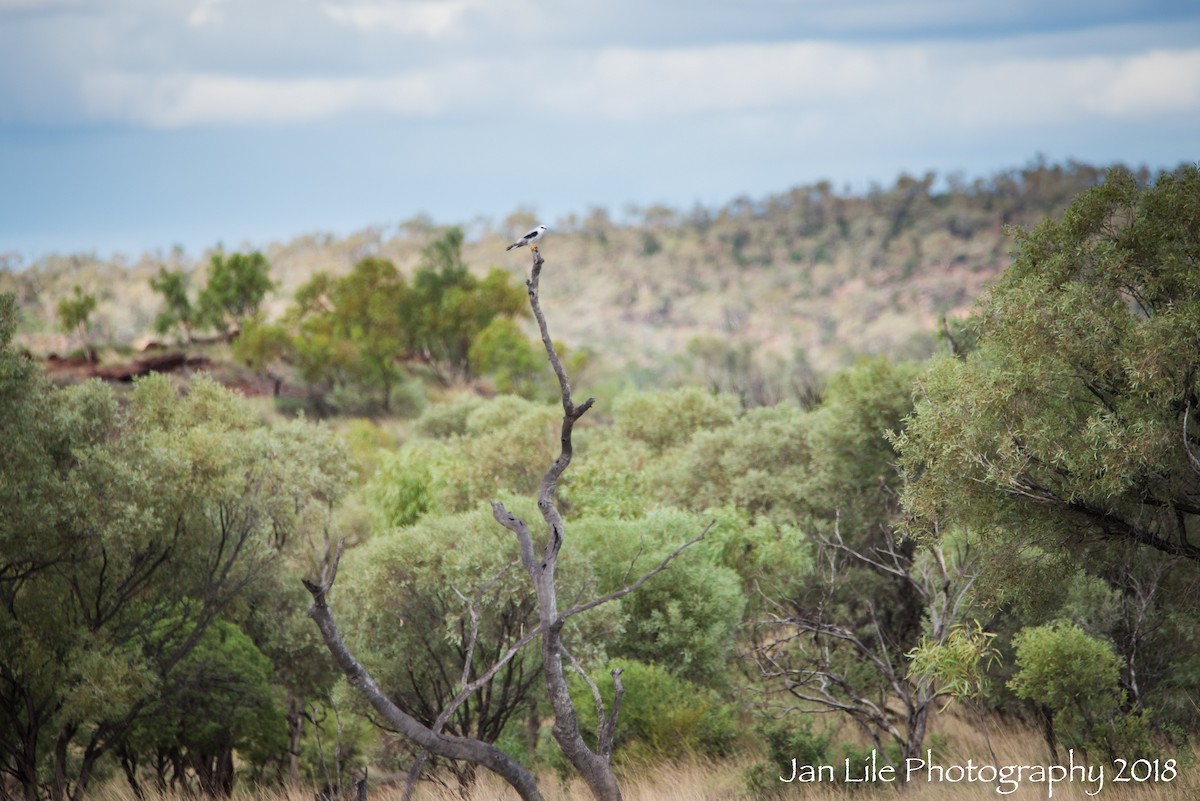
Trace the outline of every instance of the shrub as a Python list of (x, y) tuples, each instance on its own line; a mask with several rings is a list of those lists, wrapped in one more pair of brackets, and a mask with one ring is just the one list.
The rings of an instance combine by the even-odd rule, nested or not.
[[(654, 762), (691, 756), (708, 757), (724, 757), (730, 754), (739, 733), (733, 706), (722, 702), (716, 692), (674, 675), (665, 668), (629, 659), (613, 659), (603, 671), (596, 671), (592, 677), (599, 688), (607, 709), (611, 709), (614, 685), (610, 677), (610, 670), (621, 669), (624, 689), (614, 747), (614, 757), (624, 763)], [(593, 734), (596, 729), (596, 709), (590, 688), (579, 677), (572, 677), (572, 697), (580, 718), (581, 730)]]

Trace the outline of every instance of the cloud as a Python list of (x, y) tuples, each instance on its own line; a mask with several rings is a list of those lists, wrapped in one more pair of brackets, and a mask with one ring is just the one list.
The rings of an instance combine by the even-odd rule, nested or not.
[(483, 6), (479, 0), (444, 0), (440, 2), (410, 2), (404, 3), (372, 2), (343, 4), (325, 3), (321, 8), (329, 18), (340, 24), (354, 27), (366, 32), (394, 32), (406, 35), (417, 35), (435, 39), (443, 37), (457, 29), (464, 15)]
[(201, 0), (189, 15), (187, 21), (189, 26), (196, 28), (218, 23), (224, 21), (225, 15), (221, 6), (227, 4), (229, 0)]
[(206, 72), (178, 72), (167, 76), (111, 71), (84, 78), (82, 92), (93, 119), (170, 128), (203, 125), (277, 124), (331, 119), (352, 114), (423, 118), (451, 115), (477, 119), (531, 112), (578, 120), (634, 121), (709, 115), (750, 114), (825, 120), (828, 126), (871, 120), (886, 126), (966, 131), (1200, 111), (1200, 48), (1151, 51), (1124, 56), (1010, 57), (1003, 50), (936, 44), (873, 46), (816, 42), (790, 42), (659, 49), (610, 48), (588, 53), (548, 52), (507, 59), (458, 60), (376, 76), (273, 78)]
[(411, 117), (428, 117), (442, 110), (443, 104), (429, 78), (419, 73), (379, 78), (268, 79), (204, 74), (150, 76), (115, 72), (86, 78), (83, 88), (89, 110), (96, 119), (163, 128), (218, 125), (272, 125), (311, 122), (364, 111)]
[(12, 12), (20, 13), (29, 12), (53, 12), (65, 10), (75, 10), (87, 8), (86, 0), (0, 0), (0, 14)]
[(1115, 116), (1121, 116), (1162, 111), (1184, 111), (1200, 109), (1200, 50), (1186, 51), (1164, 51), (1156, 50), (1126, 60), (1125, 64), (1103, 84), (1097, 98), (1099, 102), (1089, 105), (1092, 109)]

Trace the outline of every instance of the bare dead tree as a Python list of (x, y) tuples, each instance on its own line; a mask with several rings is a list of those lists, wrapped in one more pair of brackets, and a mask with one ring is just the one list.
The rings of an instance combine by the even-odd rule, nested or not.
[[(943, 645), (955, 625), (962, 622), (969, 591), (977, 575), (977, 562), (965, 545), (957, 553), (949, 553), (939, 539), (915, 558), (902, 552), (890, 538), (883, 546), (870, 548), (847, 545), (835, 524), (833, 536), (819, 538), (818, 575), (822, 583), (817, 599), (767, 599), (772, 610), (752, 654), (764, 678), (804, 705), (785, 707), (784, 712), (843, 713), (870, 739), (882, 759), (890, 761), (884, 743), (889, 740), (898, 749), (901, 761), (919, 755), (926, 734), (929, 712), (940, 693), (927, 678), (909, 675), (907, 649), (888, 624), (886, 614), (870, 597), (853, 616), (840, 609), (834, 595), (843, 582), (852, 581), (853, 568), (866, 569), (891, 578), (919, 598), (927, 625), (928, 640)], [(863, 679), (862, 665), (871, 667), (869, 678)]]
[[(528, 525), (507, 511), (501, 503), (492, 502), (494, 518), (517, 537), (522, 564), (534, 583), (538, 604), (543, 668), (555, 717), (552, 734), (564, 754), (580, 774), (597, 801), (619, 801), (622, 797), (611, 766), (614, 736), (623, 688), (618, 670), (611, 672), (615, 687), (612, 709), (606, 711), (597, 687), (570, 656), (563, 643), (562, 634), (565, 621), (574, 615), (629, 594), (665, 568), (687, 548), (703, 539), (711, 527), (673, 551), (654, 568), (620, 589), (589, 601), (575, 604), (559, 612), (556, 580), (557, 560), (564, 541), (564, 522), (554, 500), (557, 484), (573, 457), (572, 436), (574, 425), (594, 404), (594, 397), (578, 406), (574, 405), (570, 383), (553, 344), (539, 301), (539, 281), (544, 259), (538, 251), (533, 251), (533, 267), (527, 286), (530, 301), (548, 357), (559, 383), (564, 414), (561, 430), (561, 452), (540, 481), (537, 505), (547, 527), (547, 539), (539, 555)], [(564, 656), (591, 687), (598, 714), (597, 750), (590, 749), (583, 737), (566, 678), (563, 662)]]
[[(391, 701), (346, 646), (330, 610), (329, 601), (344, 543), (328, 544), (319, 580), (303, 580), (314, 601), (307, 612), (318, 625), (327, 647), (350, 683), (391, 726), (431, 755), (482, 765), (508, 782), (524, 801), (543, 801), (534, 776), (512, 758), (490, 744), (474, 738), (444, 735), (441, 730), (454, 710), (492, 678), (529, 643), (540, 638), (543, 669), (555, 718), (552, 733), (564, 754), (580, 774), (597, 801), (621, 801), (622, 796), (610, 764), (622, 690), (619, 670), (611, 673), (616, 688), (612, 708), (606, 711), (597, 687), (565, 649), (561, 632), (569, 618), (630, 594), (663, 570), (688, 548), (706, 537), (712, 526), (682, 544), (640, 577), (605, 595), (559, 609), (556, 580), (557, 558), (564, 541), (564, 524), (555, 502), (556, 485), (571, 461), (573, 425), (594, 405), (594, 397), (577, 406), (573, 402), (570, 383), (552, 342), (537, 294), (544, 257), (535, 249), (531, 277), (526, 284), (545, 349), (560, 386), (564, 411), (560, 453), (542, 478), (538, 492), (538, 506), (548, 528), (548, 539), (539, 554), (529, 527), (497, 501), (492, 503), (494, 518), (517, 537), (521, 564), (533, 581), (540, 621), (475, 680), (467, 683), (465, 667), (459, 691), (431, 728), (408, 714)], [(570, 694), (563, 663), (564, 656), (591, 686), (598, 713), (597, 750), (590, 749), (583, 736)], [(472, 618), (468, 654), (473, 650), (478, 623), (474, 605), (467, 604)]]

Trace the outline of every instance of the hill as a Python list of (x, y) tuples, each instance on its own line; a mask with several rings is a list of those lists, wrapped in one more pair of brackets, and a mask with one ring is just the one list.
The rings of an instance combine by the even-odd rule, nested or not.
[[(661, 207), (628, 210), (620, 222), (601, 209), (555, 221), (543, 247), (548, 273), (543, 296), (557, 335), (570, 346), (591, 348), (612, 368), (662, 380), (674, 370), (717, 370), (725, 360), (764, 359), (826, 371), (868, 352), (922, 358), (934, 349), (939, 317), (965, 315), (983, 286), (1009, 265), (1007, 225), (1030, 226), (1061, 211), (1080, 190), (1099, 183), (1108, 169), (1079, 163), (1053, 165), (1040, 162), (968, 183), (957, 177), (902, 176), (890, 188), (874, 187), (864, 193), (837, 190), (827, 181), (759, 199), (737, 198), (721, 208), (684, 211)], [(21, 342), (35, 353), (64, 352), (70, 343), (53, 329), (55, 304), (77, 284), (98, 297), (92, 336), (99, 341), (126, 345), (148, 334), (161, 302), (148, 283), (162, 265), (203, 273), (208, 254), (193, 258), (177, 250), (101, 260), (92, 255), (47, 256), (23, 269), (0, 269), (0, 291), (15, 291), (23, 316)], [(345, 237), (311, 234), (264, 247), (277, 286), (268, 303), (271, 314), (282, 313), (293, 291), (318, 270), (344, 275), (363, 256), (382, 256), (409, 273), (416, 268), (422, 248), (443, 230), (420, 218), (390, 226), (370, 227)], [(500, 223), (479, 222), (466, 226), (465, 261), (476, 271), (498, 265), (520, 277), (529, 268), (525, 251), (504, 252), (504, 244), (537, 220), (519, 212)], [(1151, 174), (1143, 167), (1138, 179), (1148, 181)]]

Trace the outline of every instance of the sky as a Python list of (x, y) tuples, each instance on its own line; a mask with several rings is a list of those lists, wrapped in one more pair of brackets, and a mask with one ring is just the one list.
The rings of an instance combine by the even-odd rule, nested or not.
[(600, 206), (618, 217), (629, 207), (719, 205), (741, 196), (760, 197), (824, 179), (838, 186), (890, 185), (901, 173), (982, 176), (1042, 159), (1168, 167), (1200, 159), (1200, 3), (1190, 0), (417, 0), (0, 0), (0, 253), (24, 265), (51, 253), (138, 254), (180, 246), (193, 255), (216, 244), (259, 247), (315, 231), (342, 235), (371, 225), (390, 226), (423, 214), (445, 225), (483, 219), (501, 226), (511, 212), (528, 209), (546, 224)]

